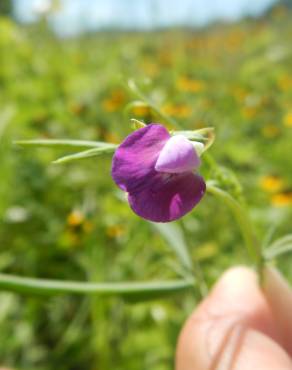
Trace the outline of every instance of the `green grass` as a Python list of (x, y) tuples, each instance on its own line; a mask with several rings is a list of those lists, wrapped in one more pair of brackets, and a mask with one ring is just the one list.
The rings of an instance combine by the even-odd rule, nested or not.
[[(133, 214), (121, 197), (110, 176), (111, 157), (94, 157), (66, 164), (52, 164), (53, 160), (75, 152), (69, 148), (25, 148), (11, 143), (15, 140), (36, 139), (78, 139), (119, 143), (131, 130), (130, 117), (155, 123), (159, 119), (155, 111), (140, 103), (131, 104), (136, 99), (127, 88), (128, 79), (136, 81), (148, 99), (187, 130), (213, 126), (216, 130), (216, 140), (210, 152), (219, 163), (233, 171), (240, 180), (249, 211), (261, 241), (274, 228), (273, 239), (291, 232), (292, 184), (291, 142), (292, 132), (291, 15), (278, 11), (261, 21), (246, 21), (232, 25), (218, 25), (199, 32), (176, 30), (154, 33), (121, 34), (111, 33), (90, 35), (70, 40), (58, 40), (41, 25), (30, 28), (21, 27), (6, 19), (0, 20), (0, 273), (48, 279), (97, 282), (171, 280), (178, 279), (182, 269), (174, 252), (157, 229)], [(121, 298), (65, 295), (47, 298), (2, 292), (0, 299), (0, 359), (3, 364), (20, 369), (50, 370), (89, 369), (166, 370), (172, 368), (176, 338), (184, 321), (199, 299), (199, 291), (192, 290), (158, 300), (131, 304)], [(180, 222), (193, 262), (199, 262), (208, 286), (229, 266), (240, 263), (250, 264), (241, 235), (228, 209), (208, 194), (197, 208)], [(223, 172), (220, 179), (238, 197), (241, 192), (236, 182)], [(292, 280), (290, 259), (279, 258), (278, 267)], [(210, 180), (216, 175), (203, 162), (202, 173)]]

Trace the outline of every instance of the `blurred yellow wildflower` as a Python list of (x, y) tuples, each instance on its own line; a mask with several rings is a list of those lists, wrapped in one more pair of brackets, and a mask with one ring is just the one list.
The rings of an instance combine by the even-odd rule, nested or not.
[(125, 95), (123, 91), (117, 89), (112, 92), (110, 97), (106, 99), (105, 98), (102, 102), (103, 109), (108, 112), (113, 112), (119, 109), (122, 104), (124, 103), (125, 99)]
[(79, 210), (74, 210), (68, 215), (67, 220), (67, 224), (70, 228), (72, 234), (72, 231), (82, 232), (86, 233), (90, 233), (93, 229), (93, 223), (86, 219), (85, 215)]
[(102, 106), (105, 111), (109, 112), (113, 112), (117, 110), (120, 106), (120, 103), (117, 102), (111, 99), (106, 99), (102, 101)]
[(287, 113), (286, 114), (283, 118), (283, 122), (285, 126), (290, 127), (292, 127), (292, 111), (291, 111)]
[(172, 65), (173, 60), (173, 56), (169, 51), (163, 50), (158, 55), (158, 60), (160, 65), (165, 66), (167, 67)]
[(73, 114), (78, 116), (79, 115), (80, 115), (85, 111), (86, 107), (85, 105), (81, 103), (77, 103), (71, 102), (68, 107), (69, 111)]
[(267, 175), (260, 178), (259, 184), (262, 189), (267, 192), (277, 192), (283, 189), (284, 183), (283, 179), (280, 178), (280, 177), (273, 175)]
[(159, 72), (159, 70), (158, 65), (150, 61), (144, 61), (141, 65), (142, 70), (147, 74), (152, 77), (155, 77)]
[(257, 107), (253, 106), (246, 106), (248, 107), (243, 107), (241, 111), (244, 118), (250, 119), (255, 117), (257, 113), (258, 112)]
[(134, 115), (138, 117), (144, 117), (150, 114), (151, 112), (151, 110), (149, 106), (145, 104), (145, 105), (142, 104), (140, 105), (133, 106), (131, 110)]
[(125, 231), (124, 227), (121, 225), (110, 225), (106, 230), (106, 234), (111, 238), (118, 238), (124, 235)]
[(218, 244), (212, 241), (210, 241), (197, 246), (196, 251), (196, 255), (198, 260), (201, 261), (206, 260), (212, 258), (217, 254), (219, 253), (219, 248)]
[(224, 41), (225, 42), (225, 46), (228, 51), (235, 51), (239, 48), (242, 47), (242, 44), (244, 40), (244, 35), (242, 31), (240, 30), (234, 30), (234, 31), (226, 35), (226, 37)]
[(85, 220), (83, 224), (83, 231), (88, 234), (89, 233), (93, 230), (93, 223), (87, 220)]
[(239, 86), (237, 86), (232, 89), (232, 92), (234, 96), (238, 102), (244, 102), (246, 98), (248, 95), (248, 91), (245, 89)]
[(273, 205), (277, 207), (290, 206), (292, 206), (292, 192), (282, 192), (284, 193), (279, 193), (272, 196), (271, 201), (272, 205)]
[(280, 134), (280, 130), (279, 127), (274, 124), (269, 124), (265, 126), (264, 126), (261, 130), (262, 135), (267, 138), (272, 138), (276, 137)]
[(186, 92), (191, 92), (195, 93), (203, 91), (205, 88), (205, 82), (201, 80), (189, 79), (191, 78), (185, 77), (180, 77), (177, 81), (177, 86), (178, 90)]
[(67, 224), (72, 227), (80, 226), (83, 222), (84, 222), (85, 218), (84, 214), (80, 211), (76, 210), (74, 210), (68, 215), (67, 220)]
[(285, 74), (280, 77), (277, 82), (279, 88), (283, 91), (285, 91), (292, 90), (292, 76), (287, 74)]
[(113, 132), (109, 132), (107, 130), (104, 134), (104, 141), (110, 143), (118, 144), (121, 141), (118, 135)]
[(164, 106), (163, 105), (162, 109), (164, 113), (174, 117), (181, 118), (186, 118), (192, 115), (192, 108), (189, 106), (185, 104), (174, 105), (172, 104), (168, 104)]

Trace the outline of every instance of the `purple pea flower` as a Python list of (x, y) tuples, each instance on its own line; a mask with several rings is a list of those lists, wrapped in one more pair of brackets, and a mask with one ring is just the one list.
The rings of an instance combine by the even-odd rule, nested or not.
[(195, 172), (200, 164), (200, 159), (192, 143), (181, 135), (171, 136), (167, 130), (160, 124), (149, 124), (126, 137), (114, 154), (112, 165), (112, 176), (116, 184), (124, 191), (128, 193), (128, 201), (133, 211), (141, 217), (154, 222), (169, 222), (180, 218), (192, 210), (204, 195), (206, 188), (205, 180)]

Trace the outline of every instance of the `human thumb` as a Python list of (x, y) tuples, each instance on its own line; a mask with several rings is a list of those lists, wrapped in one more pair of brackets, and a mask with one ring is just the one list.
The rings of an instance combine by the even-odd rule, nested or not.
[(176, 358), (176, 370), (213, 370), (217, 369), (240, 370), (260, 369), (271, 370), (292, 370), (292, 362), (288, 355), (282, 347), (281, 337), (268, 302), (258, 285), (256, 275), (252, 270), (242, 267), (236, 267), (225, 272), (210, 294), (198, 307), (187, 321), (182, 331), (178, 342)]

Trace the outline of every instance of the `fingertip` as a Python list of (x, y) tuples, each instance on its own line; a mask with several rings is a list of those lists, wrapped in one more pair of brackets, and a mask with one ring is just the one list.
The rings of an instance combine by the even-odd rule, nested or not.
[(211, 294), (211, 299), (217, 299), (220, 297), (225, 300), (231, 300), (234, 302), (237, 297), (243, 298), (243, 296), (247, 295), (250, 297), (251, 294), (258, 294), (257, 277), (255, 272), (251, 269), (244, 266), (237, 266), (229, 269), (221, 276), (219, 280), (213, 288)]
[(230, 337), (233, 336), (244, 328), (252, 328), (275, 338), (277, 337), (276, 330), (273, 324), (271, 313), (257, 283), (257, 277), (254, 271), (245, 267), (240, 266), (232, 268), (224, 273), (212, 290), (210, 294), (197, 308), (186, 323), (183, 329), (178, 342), (176, 360), (177, 366), (177, 370), (185, 370), (208, 369), (220, 358), (222, 351)]

